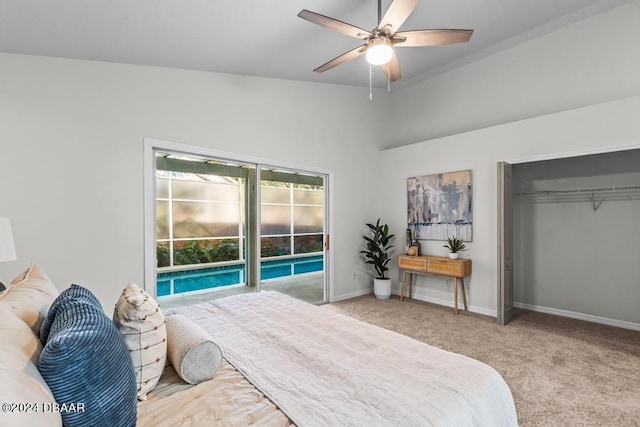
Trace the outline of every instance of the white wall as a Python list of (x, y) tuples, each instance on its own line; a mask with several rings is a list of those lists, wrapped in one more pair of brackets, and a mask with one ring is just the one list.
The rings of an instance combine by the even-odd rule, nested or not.
[[(553, 155), (584, 150), (603, 150), (640, 143), (640, 125), (637, 119), (640, 111), (640, 14), (640, 0), (635, 1), (438, 76), (408, 89), (391, 92), (390, 123), (383, 147), (399, 147), (380, 152), (382, 192), (388, 196), (380, 207), (381, 215), (388, 221), (394, 232), (402, 234), (406, 227), (406, 177), (467, 169), (473, 170), (473, 240), (466, 255), (473, 259), (473, 272), (469, 285), (469, 301), (474, 311), (496, 315), (496, 162)], [(452, 304), (452, 290), (441, 278), (419, 278), (417, 297), (445, 304)], [(423, 242), (423, 251), (433, 254), (446, 254), (441, 241)], [(395, 272), (397, 283), (401, 279)]]
[(595, 316), (601, 323), (618, 324), (620, 320), (640, 327), (640, 254), (637, 243), (640, 239), (640, 222), (637, 217), (640, 210), (640, 192), (595, 194), (596, 210), (588, 197), (564, 194), (556, 195), (517, 196), (522, 191), (630, 186), (640, 186), (640, 149), (613, 153), (520, 164), (513, 166), (514, 206), (514, 300), (523, 306), (550, 312), (557, 312), (574, 317)]
[[(624, 100), (616, 101), (470, 132), (403, 147), (391, 149), (381, 152), (381, 161), (385, 166), (380, 170), (381, 193), (386, 195), (385, 203), (380, 206), (380, 212), (395, 233), (403, 233), (407, 225), (406, 210), (407, 197), (406, 179), (413, 176), (467, 169), (471, 169), (473, 173), (473, 241), (467, 244), (470, 250), (464, 255), (472, 259), (473, 271), (468, 282), (468, 301), (472, 311), (492, 315), (496, 315), (497, 251), (497, 200), (496, 165), (498, 161), (506, 161), (587, 150), (606, 150), (640, 143), (640, 123), (637, 119), (640, 108), (640, 97), (632, 97)], [(420, 276), (414, 290), (417, 298), (452, 305), (453, 297), (451, 287), (447, 287), (441, 278)], [(422, 241), (423, 253), (445, 256), (446, 252), (440, 241)], [(399, 290), (400, 275), (396, 268), (392, 273), (395, 283), (395, 291)]]
[(0, 265), (0, 280), (8, 281), (33, 262), (41, 264), (61, 290), (75, 282), (91, 288), (109, 311), (128, 281), (143, 283), (143, 137), (148, 137), (335, 171), (334, 234), (331, 239), (335, 262), (336, 296), (347, 295), (369, 290), (369, 278), (361, 274), (353, 281), (351, 272), (362, 268), (357, 256), (360, 246), (360, 225), (372, 219), (374, 201), (372, 185), (373, 173), (368, 165), (377, 158), (377, 134), (369, 124), (375, 106), (362, 89), (181, 70), (4, 54), (0, 54), (0, 215), (11, 218), (19, 261)]
[(468, 131), (614, 100), (640, 93), (640, 0), (635, 0), (630, 3), (511, 48), (426, 81), (421, 84), (391, 93), (390, 120), (395, 125), (389, 128), (383, 147), (399, 146)]
[[(358, 256), (364, 223), (382, 217), (401, 236), (406, 226), (406, 177), (471, 168), (474, 174), (474, 240), (470, 245), (475, 269), (470, 284), (470, 301), (478, 310), (491, 313), (495, 310), (495, 161), (636, 143), (638, 139), (638, 99), (624, 99), (640, 92), (640, 2), (636, 1), (442, 75), (411, 88), (369, 100), (365, 89), (179, 70), (0, 54), (0, 216), (11, 217), (20, 261), (0, 265), (0, 279), (7, 281), (32, 261), (41, 263), (61, 289), (73, 282), (89, 285), (108, 308), (126, 281), (143, 281), (143, 231), (142, 139), (149, 137), (335, 171), (335, 226), (333, 240), (336, 296), (352, 296), (371, 288)], [(451, 291), (437, 282), (419, 288), (419, 294), (449, 302)], [(452, 134), (456, 135), (378, 153), (375, 147), (395, 146)], [(439, 242), (430, 242), (427, 251), (445, 253)]]

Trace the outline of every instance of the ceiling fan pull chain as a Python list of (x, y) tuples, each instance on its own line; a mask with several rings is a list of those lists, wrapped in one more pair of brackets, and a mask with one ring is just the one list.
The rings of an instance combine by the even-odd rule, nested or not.
[(372, 66), (373, 65), (369, 64), (369, 86), (370, 90), (369, 97), (371, 101), (372, 99)]
[(389, 71), (387, 76), (388, 78), (388, 92), (390, 92), (391, 74), (391, 62), (389, 62), (388, 65), (388, 69)]

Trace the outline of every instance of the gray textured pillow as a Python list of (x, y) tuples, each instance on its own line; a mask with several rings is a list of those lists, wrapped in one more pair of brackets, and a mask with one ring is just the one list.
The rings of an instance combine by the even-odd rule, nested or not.
[(212, 378), (220, 367), (223, 358), (221, 350), (208, 334), (198, 325), (184, 316), (176, 314), (166, 317), (167, 342), (168, 359), (180, 377), (189, 384), (198, 384)]

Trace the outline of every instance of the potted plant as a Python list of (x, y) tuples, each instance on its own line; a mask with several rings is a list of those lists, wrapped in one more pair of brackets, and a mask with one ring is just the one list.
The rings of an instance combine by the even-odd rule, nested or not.
[(448, 237), (448, 243), (442, 247), (449, 249), (449, 258), (453, 259), (457, 259), (459, 255), (459, 252), (465, 251), (466, 247), (462, 239), (455, 237)]
[(389, 233), (389, 229), (387, 224), (380, 224), (380, 219), (378, 219), (375, 225), (368, 223), (366, 224), (369, 229), (369, 234), (364, 236), (366, 250), (360, 252), (365, 255), (366, 263), (374, 266), (376, 274), (374, 277), (374, 293), (377, 298), (382, 299), (388, 299), (391, 294), (391, 282), (390, 278), (386, 277), (386, 273), (389, 269), (387, 265), (391, 261), (390, 255), (392, 247), (391, 241), (394, 235)]

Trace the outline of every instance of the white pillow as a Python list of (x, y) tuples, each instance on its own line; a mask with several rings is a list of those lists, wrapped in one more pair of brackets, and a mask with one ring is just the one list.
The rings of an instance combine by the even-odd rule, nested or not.
[(113, 320), (123, 336), (131, 355), (135, 369), (139, 400), (146, 400), (147, 394), (156, 386), (166, 364), (167, 344), (167, 337), (164, 317), (157, 302), (147, 293), (135, 284), (130, 283), (123, 291), (115, 307)]
[(51, 426), (62, 427), (61, 413), (53, 410), (56, 401), (51, 391), (38, 370), (38, 358), (42, 348), (39, 340), (27, 324), (15, 315), (4, 301), (0, 299), (0, 340), (2, 348), (0, 355), (0, 402), (11, 405), (6, 409), (0, 412), (0, 426)]
[(200, 326), (186, 317), (177, 314), (168, 316), (166, 320), (168, 340), (168, 356), (170, 362), (179, 376), (189, 384), (198, 384), (212, 378), (220, 367), (222, 360), (222, 353), (220, 348)]

